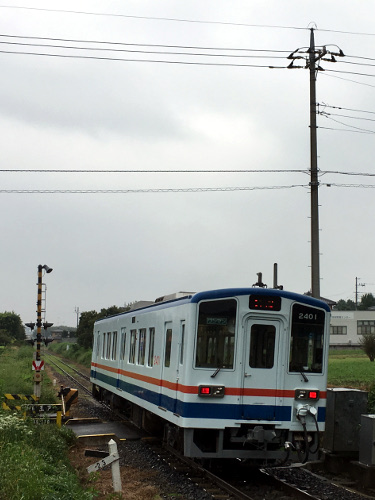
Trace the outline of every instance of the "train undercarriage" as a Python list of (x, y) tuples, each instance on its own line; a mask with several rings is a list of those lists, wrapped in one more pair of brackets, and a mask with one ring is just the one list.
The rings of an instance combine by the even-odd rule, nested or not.
[(239, 427), (219, 429), (203, 428), (181, 428), (167, 421), (147, 410), (98, 386), (93, 385), (93, 394), (96, 399), (103, 401), (110, 405), (113, 410), (118, 410), (138, 427), (143, 429), (150, 434), (159, 436), (169, 446), (177, 450), (185, 456), (200, 459), (240, 459), (257, 464), (281, 464), (289, 461), (298, 462), (317, 459), (318, 453), (320, 436), (318, 432), (307, 433), (302, 427), (300, 432), (292, 432), (287, 429), (276, 429), (273, 424), (243, 424)]

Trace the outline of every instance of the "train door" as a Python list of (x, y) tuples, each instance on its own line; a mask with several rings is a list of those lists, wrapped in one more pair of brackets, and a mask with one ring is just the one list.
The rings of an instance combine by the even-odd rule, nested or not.
[(178, 344), (176, 336), (177, 332), (174, 332), (172, 326), (172, 322), (166, 322), (164, 330), (164, 356), (162, 360), (161, 381), (161, 389), (160, 406), (175, 413), (177, 401), (177, 376), (178, 358), (177, 354), (178, 350)]
[(281, 323), (276, 320), (270, 320), (263, 318), (255, 318), (248, 319), (245, 325), (244, 347), (243, 351), (244, 355), (243, 364), (244, 368), (242, 394), (242, 418), (246, 419), (267, 420), (273, 420), (277, 419), (277, 392), (279, 379), (278, 368), (278, 360), (279, 340), (281, 329)]

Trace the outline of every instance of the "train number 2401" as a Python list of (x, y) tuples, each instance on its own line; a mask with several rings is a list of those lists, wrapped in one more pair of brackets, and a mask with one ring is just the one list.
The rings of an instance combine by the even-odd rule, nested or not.
[(301, 313), (303, 312), (299, 313), (298, 319), (302, 321), (310, 321), (317, 320), (317, 314), (311, 313)]

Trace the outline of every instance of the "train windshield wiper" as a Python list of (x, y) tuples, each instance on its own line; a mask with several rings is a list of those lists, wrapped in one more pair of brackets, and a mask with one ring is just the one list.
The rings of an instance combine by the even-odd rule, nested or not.
[(215, 371), (211, 376), (211, 378), (217, 377), (216, 376), (219, 372), (221, 369), (221, 367), (218, 367)]
[(302, 376), (304, 381), (307, 382), (309, 382), (309, 380), (303, 371), (300, 371), (301, 376)]

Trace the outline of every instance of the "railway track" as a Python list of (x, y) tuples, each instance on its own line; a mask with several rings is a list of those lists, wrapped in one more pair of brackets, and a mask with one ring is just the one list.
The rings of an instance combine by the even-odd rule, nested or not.
[[(239, 461), (233, 465), (214, 472), (203, 467), (192, 460), (181, 455), (171, 447), (159, 444), (157, 445), (149, 443), (150, 450), (176, 474), (180, 475), (182, 481), (189, 481), (195, 484), (197, 488), (205, 492), (208, 498), (220, 500), (257, 500), (264, 499), (271, 500), (281, 498), (286, 499), (333, 500), (362, 500), (367, 497), (333, 484), (327, 479), (320, 477), (301, 467), (290, 467), (261, 469), (247, 468)], [(96, 407), (100, 406), (109, 411), (112, 420), (115, 416), (111, 408), (106, 404), (97, 401), (92, 395), (89, 376), (58, 357), (48, 354), (48, 362), (84, 392), (87, 400)]]
[(263, 469), (246, 469), (242, 467), (242, 470), (234, 472), (232, 479), (223, 479), (222, 474), (219, 475), (203, 467), (192, 460), (182, 456), (172, 448), (166, 445), (160, 446), (150, 445), (152, 451), (175, 471), (184, 476), (210, 495), (212, 499), (229, 500), (251, 500), (283, 498), (283, 500), (291, 499), (304, 500), (321, 500), (322, 497), (313, 495), (297, 486), (279, 479)]
[[(90, 377), (84, 374), (71, 365), (67, 363), (59, 358), (48, 353), (45, 357), (46, 357), (49, 363), (53, 365), (67, 377), (71, 380), (78, 386), (87, 394), (91, 394), (90, 381)], [(63, 366), (67, 367), (87, 383), (84, 383), (75, 377), (69, 372), (63, 368)]]

